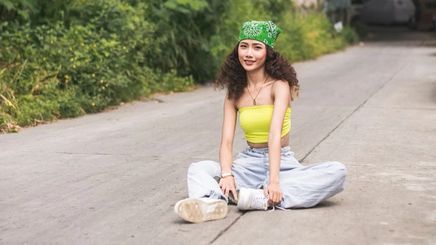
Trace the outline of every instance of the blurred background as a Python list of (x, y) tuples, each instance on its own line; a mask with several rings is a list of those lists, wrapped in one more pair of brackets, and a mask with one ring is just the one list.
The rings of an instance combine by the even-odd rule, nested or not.
[(287, 58), (293, 62), (310, 59), (339, 50), (370, 37), (372, 25), (396, 28), (400, 26), (415, 31), (435, 31), (436, 0), (233, 0), (29, 0), (0, 0), (0, 132), (17, 132), (20, 127), (35, 125), (48, 121), (96, 112), (133, 100), (149, 98), (153, 93), (192, 90), (196, 85), (213, 81), (215, 75), (226, 56), (236, 45), (240, 24), (248, 20), (274, 20), (284, 31), (279, 38), (276, 48)]
[(424, 30), (435, 29), (436, 13), (436, 0), (335, 0), (322, 1), (298, 0), (298, 4), (307, 7), (323, 4), (323, 8), (331, 21), (342, 21), (346, 23), (353, 24), (359, 22), (374, 24), (382, 24), (386, 25), (399, 24), (406, 24), (413, 28)]

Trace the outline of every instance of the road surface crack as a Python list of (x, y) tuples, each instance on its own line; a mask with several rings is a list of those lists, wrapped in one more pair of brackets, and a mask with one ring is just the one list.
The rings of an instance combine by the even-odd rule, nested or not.
[(238, 217), (230, 224), (226, 227), (220, 232), (218, 234), (209, 244), (212, 244), (218, 239), (228, 230), (243, 216), (244, 216), (246, 212), (243, 213)]
[(410, 63), (405, 63), (404, 65), (400, 67), (397, 71), (395, 71), (391, 77), (390, 77), (384, 82), (369, 96), (348, 115), (337, 124), (332, 130), (327, 133), (325, 137), (324, 137), (306, 154), (298, 161), (303, 162), (319, 145), (323, 142), (338, 128), (356, 112), (361, 108), (372, 98), (382, 89), (390, 82), (402, 71), (404, 67), (405, 67)]

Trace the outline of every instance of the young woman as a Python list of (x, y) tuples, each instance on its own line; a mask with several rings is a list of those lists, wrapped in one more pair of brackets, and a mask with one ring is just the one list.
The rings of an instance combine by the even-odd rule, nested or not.
[[(289, 134), (291, 126), (291, 101), (297, 96), (299, 85), (293, 67), (272, 48), (281, 30), (272, 21), (250, 21), (244, 23), (240, 31), (239, 42), (223, 65), (216, 81), (219, 86), (228, 88), (224, 103), (224, 115), (220, 153), (220, 163), (212, 161), (202, 161), (191, 164), (188, 171), (188, 183), (189, 197), (176, 203), (175, 212), (182, 218), (190, 222), (200, 222), (223, 218), (227, 215), (227, 203), (232, 202), (241, 210), (266, 210), (270, 208), (309, 208), (342, 191), (346, 173), (344, 165), (338, 162), (327, 162), (305, 166), (301, 165), (295, 158), (289, 147)], [(239, 123), (245, 134), (248, 146), (244, 151), (238, 154), (236, 159), (232, 161), (232, 151), (235, 128), (239, 116)]]

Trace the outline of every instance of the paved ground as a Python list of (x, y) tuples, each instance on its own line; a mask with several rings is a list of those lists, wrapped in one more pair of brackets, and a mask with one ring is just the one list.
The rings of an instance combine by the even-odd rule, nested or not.
[[(301, 97), (294, 103), (291, 147), (303, 164), (337, 159), (346, 164), (349, 173), (345, 191), (315, 208), (285, 211), (240, 213), (232, 205), (227, 219), (198, 225), (184, 223), (171, 211), (175, 202), (186, 196), (186, 171), (190, 162), (205, 159), (217, 159), (221, 120), (223, 92), (214, 91), (211, 87), (203, 87), (195, 91), (158, 97), (161, 102), (136, 102), (112, 111), (25, 129), (18, 134), (0, 135), (0, 244), (275, 244), (436, 244), (436, 36), (429, 33), (409, 33), (399, 27), (387, 34), (371, 36), (371, 41), (335, 54), (295, 65), (302, 85)], [(235, 152), (245, 147), (242, 136), (238, 128)]]

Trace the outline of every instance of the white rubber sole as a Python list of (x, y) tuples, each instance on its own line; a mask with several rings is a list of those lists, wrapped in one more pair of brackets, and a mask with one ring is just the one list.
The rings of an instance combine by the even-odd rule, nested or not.
[(246, 206), (249, 201), (249, 191), (247, 189), (243, 188), (242, 187), (239, 191), (237, 207), (240, 210), (250, 210), (250, 209), (246, 207)]
[(174, 208), (175, 213), (179, 215), (183, 219), (189, 222), (196, 223), (200, 223), (205, 221), (221, 219), (226, 217), (228, 210), (227, 203), (223, 200), (206, 199), (192, 198), (187, 198), (177, 202)]

